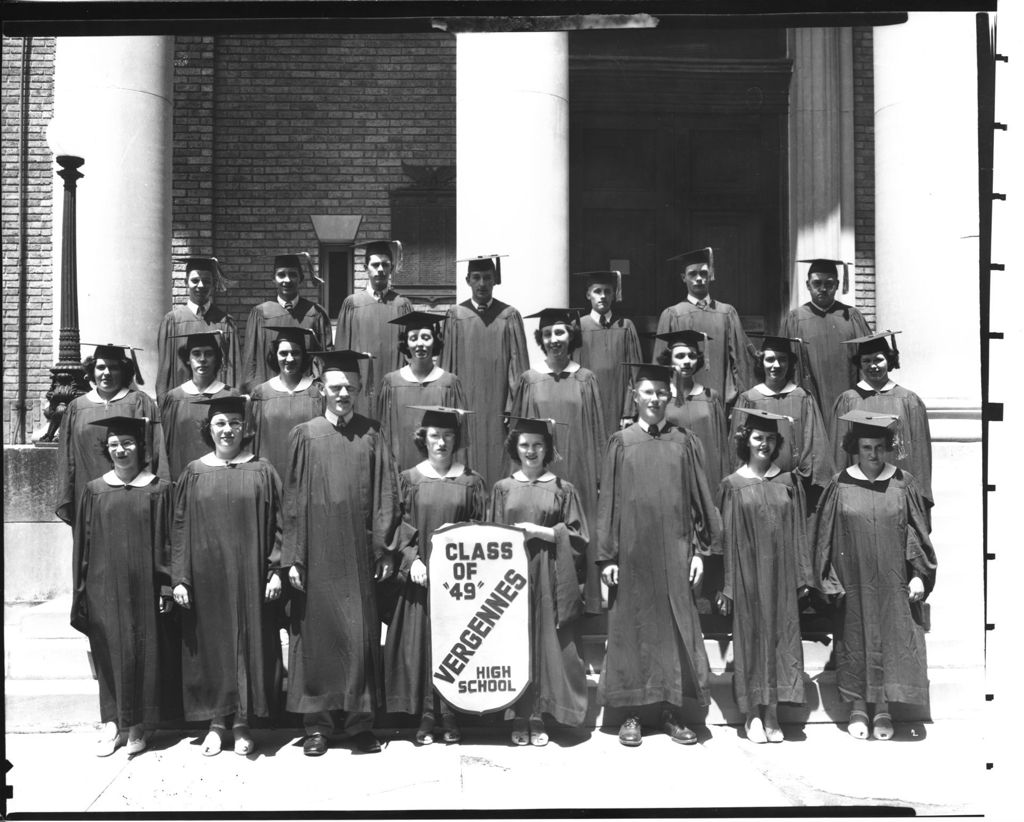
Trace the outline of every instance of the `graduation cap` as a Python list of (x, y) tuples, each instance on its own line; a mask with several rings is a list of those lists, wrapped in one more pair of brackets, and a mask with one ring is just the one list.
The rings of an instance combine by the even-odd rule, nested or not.
[(133, 372), (132, 378), (136, 384), (141, 385), (145, 384), (139, 367), (135, 352), (145, 350), (137, 347), (107, 343), (102, 344), (92, 343), (80, 343), (81, 347), (95, 346), (93, 359), (114, 359), (131, 362)]
[(229, 395), (209, 399), (197, 400), (196, 404), (208, 405), (208, 420), (218, 414), (238, 414), (244, 417), (246, 406), (246, 397), (241, 395)]
[(896, 344), (895, 335), (903, 332), (888, 330), (881, 332), (843, 341), (847, 345), (857, 345), (855, 356), (857, 357), (878, 352), (882, 352), (890, 355), (890, 363), (889, 370), (896, 370), (899, 366), (899, 353)]
[(474, 412), (465, 409), (435, 405), (410, 405), (406, 408), (424, 411), (420, 424), (425, 427), (436, 427), (458, 429), (462, 426), (465, 416)]
[(508, 415), (510, 432), (517, 436), (523, 434), (548, 435), (551, 439), (553, 452), (551, 461), (561, 460), (561, 456), (558, 450), (556, 429), (558, 425), (567, 426), (567, 424), (558, 422), (552, 418), (539, 418)]
[(223, 333), (220, 329), (212, 329), (208, 331), (170, 335), (175, 339), (184, 339), (184, 343), (180, 344), (177, 349), (178, 356), (187, 367), (189, 363), (189, 355), (192, 349), (199, 347), (211, 347), (221, 356), (220, 339)]
[(428, 312), (414, 310), (408, 313), (388, 321), (389, 324), (402, 326), (405, 332), (421, 329), (431, 329), (436, 331), (445, 318), (444, 315)]
[(690, 251), (668, 258), (667, 262), (678, 262), (683, 268), (683, 272), (688, 266), (706, 264), (708, 267), (708, 281), (711, 282), (715, 280), (713, 259), (714, 253), (712, 247), (706, 247)]
[(586, 286), (588, 290), (593, 286), (604, 285), (612, 287), (614, 295), (614, 299), (617, 303), (622, 301), (622, 276), (619, 270), (610, 271), (593, 271), (575, 272), (570, 276), (583, 278), (587, 278)]
[(275, 272), (282, 268), (294, 268), (299, 270), (301, 275), (305, 277), (308, 274), (310, 278), (318, 284), (323, 285), (324, 281), (318, 274), (313, 265), (311, 256), (307, 251), (293, 253), (284, 253), (275, 255), (274, 260), (274, 268)]
[(656, 334), (656, 338), (662, 340), (667, 343), (670, 348), (675, 345), (684, 344), (700, 350), (700, 347), (713, 338), (704, 332), (690, 329), (683, 329), (674, 331)]
[(539, 318), (539, 328), (544, 328), (559, 323), (570, 325), (578, 321), (580, 309), (554, 308), (546, 308), (532, 314), (526, 315), (526, 318)]
[(794, 423), (794, 418), (786, 415), (777, 414), (763, 409), (746, 407), (742, 408), (736, 407), (732, 413), (746, 415), (747, 419), (737, 421), (741, 426), (745, 423), (747, 427), (769, 433), (778, 433), (779, 429), (778, 424), (780, 420), (786, 420), (790, 423)]
[(269, 345), (272, 349), (278, 342), (287, 341), (300, 346), (308, 353), (311, 348), (318, 348), (320, 344), (318, 336), (314, 330), (295, 325), (286, 326), (282, 325), (268, 325), (264, 328), (277, 334)]
[(467, 276), (475, 272), (480, 271), (485, 272), (490, 271), (494, 273), (494, 282), (496, 285), (501, 284), (501, 258), (510, 256), (506, 254), (489, 254), (468, 258), (460, 259), (456, 260), (457, 263), (462, 262), (467, 262)]
[(149, 421), (149, 417), (110, 416), (97, 420), (91, 421), (89, 425), (101, 426), (106, 429), (106, 437), (113, 435), (130, 435), (135, 436), (137, 440), (144, 441)]
[(815, 273), (820, 273), (835, 276), (838, 280), (838, 267), (842, 266), (843, 270), (842, 287), (842, 293), (847, 293), (849, 289), (849, 265), (846, 261), (823, 258), (806, 259), (798, 260), (799, 263), (806, 263), (810, 265), (807, 274), (808, 278)]
[(635, 369), (633, 382), (634, 386), (644, 380), (660, 381), (671, 384), (674, 372), (673, 367), (663, 365), (647, 363), (624, 362), (623, 365)]
[(401, 267), (403, 259), (403, 250), (402, 243), (397, 240), (375, 240), (363, 243), (364, 251), (364, 257), (367, 261), (371, 255), (381, 255), (386, 256), (392, 261), (392, 276), (396, 275)]
[(897, 459), (905, 459), (909, 454), (909, 444), (903, 434), (902, 422), (898, 416), (860, 409), (854, 409), (838, 417), (842, 421), (850, 423), (849, 433), (856, 438), (884, 438), (887, 432), (893, 432), (893, 445), (896, 452)]
[(762, 339), (761, 351), (768, 349), (778, 352), (785, 353), (792, 355), (796, 353), (795, 348), (803, 344), (804, 341), (800, 338), (792, 338), (774, 335), (752, 333), (749, 336)]
[(186, 275), (193, 270), (212, 272), (215, 291), (224, 292), (236, 283), (226, 278), (217, 257), (192, 255), (190, 256), (174, 256), (174, 261), (183, 263)]
[(331, 371), (354, 372), (359, 374), (359, 360), (372, 360), (372, 355), (362, 352), (345, 349), (342, 350), (313, 351), (307, 352), (312, 356), (316, 357), (320, 364), (322, 374)]

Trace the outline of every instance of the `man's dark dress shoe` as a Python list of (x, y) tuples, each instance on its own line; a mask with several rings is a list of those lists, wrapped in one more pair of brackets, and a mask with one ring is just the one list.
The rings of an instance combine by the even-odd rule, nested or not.
[(356, 748), (362, 753), (377, 753), (381, 752), (381, 747), (380, 743), (374, 734), (370, 731), (364, 731), (356, 734), (352, 737), (352, 741)]
[(642, 741), (642, 734), (640, 720), (634, 716), (626, 719), (620, 727), (618, 737), (621, 744), (626, 746), (633, 747), (639, 746)]
[(317, 732), (308, 736), (303, 743), (303, 753), (307, 756), (321, 756), (326, 752), (328, 745), (326, 736), (321, 733)]
[(684, 725), (679, 724), (671, 714), (667, 711), (662, 714), (662, 730), (675, 742), (685, 745), (691, 745), (697, 743), (697, 737), (695, 733)]

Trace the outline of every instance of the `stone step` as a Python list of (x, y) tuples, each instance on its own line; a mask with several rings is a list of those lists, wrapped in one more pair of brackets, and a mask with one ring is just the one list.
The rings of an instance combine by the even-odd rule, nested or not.
[(93, 679), (88, 639), (84, 636), (48, 638), (27, 637), (7, 632), (5, 636), (5, 678), (9, 680), (60, 680)]
[[(17, 633), (21, 636), (29, 638), (60, 638), (85, 637), (70, 626), (71, 597), (69, 595), (56, 598), (22, 611), (14, 623), (17, 627)], [(9, 624), (5, 622), (5, 629), (10, 628)]]

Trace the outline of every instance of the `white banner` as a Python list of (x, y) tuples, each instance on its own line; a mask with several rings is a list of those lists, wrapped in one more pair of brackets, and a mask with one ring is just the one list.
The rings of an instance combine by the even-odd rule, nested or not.
[(506, 525), (473, 523), (441, 528), (432, 535), (428, 571), (431, 624), (432, 680), (440, 695), (457, 710), (477, 714), (499, 711), (515, 703), (530, 681), (530, 616), (528, 582), (528, 561), (523, 530)]

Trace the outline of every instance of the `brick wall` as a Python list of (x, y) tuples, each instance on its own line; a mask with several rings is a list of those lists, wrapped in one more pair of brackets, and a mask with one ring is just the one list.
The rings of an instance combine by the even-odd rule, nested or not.
[(875, 327), (875, 200), (873, 58), (873, 31), (871, 27), (853, 27), (855, 186), (855, 234), (857, 279), (856, 303), (870, 324)]
[[(215, 253), (237, 286), (220, 301), (243, 327), (251, 306), (272, 296), (272, 256), (278, 252), (307, 250), (316, 257), (317, 240), (308, 216), (315, 213), (362, 214), (360, 239), (390, 236), (389, 192), (412, 184), (401, 164), (435, 167), (455, 165), (455, 37), (439, 34), (178, 37), (175, 49), (174, 252)], [(365, 284), (361, 258), (357, 261), (356, 288)], [(175, 299), (184, 297), (181, 277), (176, 275)]]
[[(45, 138), (45, 128), (52, 116), (54, 39), (48, 36), (28, 39), (4, 37), (2, 47), (2, 166), (3, 386), (3, 443), (24, 442), (43, 421), (41, 410), (50, 381), (49, 369), (54, 361), (52, 308), (53, 292), (52, 249), (52, 205), (55, 164)], [(19, 357), (25, 353), (26, 423), (24, 431), (18, 430), (17, 402), (19, 383)], [(19, 336), (20, 283), (23, 258), (27, 275), (25, 315), (26, 345), (22, 353)], [(22, 154), (22, 64), (27, 55), (29, 68), (25, 98), (27, 105), (27, 143)], [(23, 198), (22, 183), (23, 168), (28, 175)], [(22, 225), (24, 225), (24, 254), (22, 248)]]

